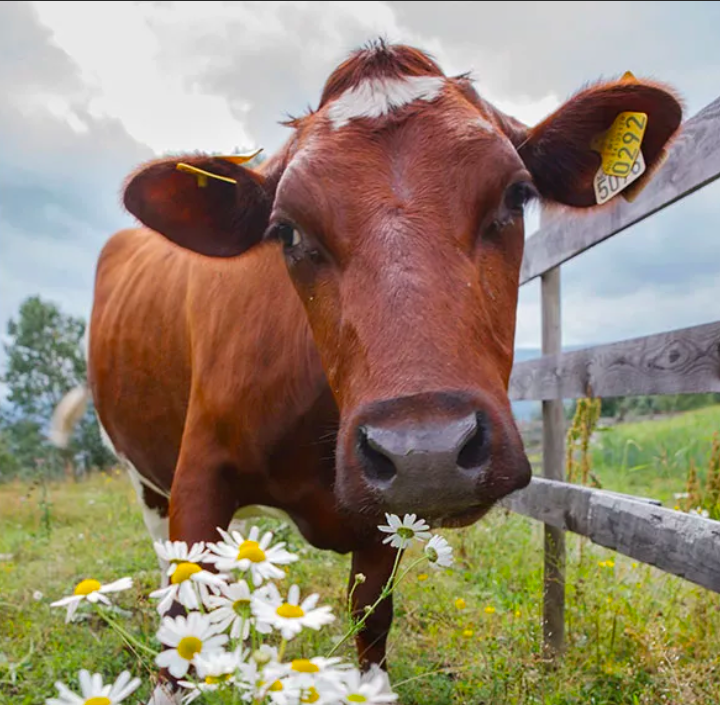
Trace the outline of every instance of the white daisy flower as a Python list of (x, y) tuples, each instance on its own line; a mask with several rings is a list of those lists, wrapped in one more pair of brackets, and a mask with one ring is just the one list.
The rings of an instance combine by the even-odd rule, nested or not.
[(424, 552), (432, 566), (436, 568), (447, 567), (453, 565), (453, 549), (444, 537), (434, 534), (425, 547)]
[(189, 703), (193, 701), (204, 693), (213, 691), (235, 684), (240, 666), (248, 654), (240, 649), (229, 652), (221, 651), (211, 652), (205, 655), (198, 654), (193, 661), (199, 682), (192, 682), (185, 680), (178, 681), (179, 685), (189, 692), (183, 696), (183, 703)]
[[(256, 619), (252, 614), (251, 603), (253, 593), (243, 579), (236, 582), (220, 586), (220, 595), (207, 595), (204, 601), (209, 610), (209, 617), (212, 622), (217, 625), (219, 631), (223, 632), (230, 628), (230, 638), (235, 640), (240, 639), (244, 641), (249, 637), (251, 624), (258, 633), (265, 634), (272, 632), (271, 626)], [(264, 595), (263, 588), (259, 588), (255, 592), (260, 598)]]
[(109, 606), (113, 603), (105, 596), (108, 593), (117, 592), (131, 588), (133, 583), (131, 577), (125, 577), (116, 581), (104, 585), (92, 578), (83, 580), (76, 585), (72, 595), (51, 603), (51, 606), (67, 606), (67, 610), (65, 622), (69, 623), (73, 618), (81, 602), (85, 600), (93, 604), (101, 602)]
[(200, 562), (205, 561), (208, 555), (203, 542), (193, 545), (189, 550), (185, 542), (157, 541), (154, 545), (158, 556), (169, 564), (167, 571), (169, 584), (150, 593), (148, 597), (160, 600), (157, 607), (158, 613), (162, 615), (169, 609), (175, 600), (190, 610), (199, 609), (201, 602), (205, 600), (209, 594), (208, 588), (216, 593), (225, 582), (227, 576), (214, 574), (202, 568)]
[(287, 601), (283, 600), (274, 584), (268, 584), (266, 593), (264, 597), (253, 596), (252, 607), (253, 613), (259, 621), (267, 623), (280, 632), (284, 639), (291, 639), (301, 632), (304, 627), (318, 630), (323, 626), (332, 622), (335, 618), (331, 613), (331, 608), (326, 606), (315, 608), (319, 598), (319, 594), (311, 594), (300, 603), (300, 593), (298, 585), (292, 585), (289, 590)]
[(299, 688), (301, 692), (300, 703), (308, 702), (323, 705), (327, 703), (336, 704), (342, 695), (344, 680), (349, 664), (343, 664), (341, 658), (332, 658), (317, 657), (310, 659), (295, 659), (288, 663), (275, 663), (268, 666), (265, 673), (268, 682), (279, 680), (283, 683), (290, 683), (295, 689)]
[(216, 626), (212, 624), (207, 616), (197, 612), (191, 612), (188, 617), (180, 616), (174, 618), (164, 617), (157, 633), (158, 640), (164, 645), (171, 647), (157, 655), (155, 663), (162, 668), (167, 668), (173, 677), (178, 678), (185, 676), (190, 666), (194, 661), (197, 655), (206, 656), (213, 652), (222, 650), (223, 645), (227, 642), (228, 636), (224, 634), (218, 634)]
[(254, 586), (260, 586), (264, 580), (285, 578), (285, 573), (276, 565), (286, 565), (296, 561), (298, 557), (284, 549), (285, 543), (280, 542), (271, 547), (273, 533), (268, 531), (260, 538), (258, 527), (253, 526), (246, 539), (239, 531), (233, 530), (230, 534), (219, 527), (218, 531), (225, 540), (208, 546), (214, 555), (210, 555), (208, 560), (213, 561), (218, 569), (222, 571), (240, 570), (244, 572), (250, 570)]
[(398, 695), (393, 692), (389, 685), (389, 680), (386, 673), (376, 666), (362, 675), (356, 668), (347, 672), (345, 682), (345, 689), (342, 695), (341, 703), (349, 705), (360, 703), (367, 705), (377, 705), (394, 702), (398, 699)]
[(55, 686), (59, 693), (59, 698), (46, 698), (45, 705), (116, 705), (120, 703), (137, 689), (141, 683), (140, 678), (132, 678), (127, 671), (123, 671), (113, 684), (104, 684), (101, 674), (96, 673), (91, 676), (87, 670), (83, 669), (79, 673), (79, 682), (82, 695), (75, 694), (62, 682), (56, 682)]
[(391, 534), (383, 540), (383, 543), (390, 543), (393, 548), (404, 549), (410, 545), (413, 539), (422, 541), (430, 538), (432, 535), (429, 530), (430, 526), (422, 519), (417, 519), (416, 514), (405, 514), (402, 522), (396, 514), (385, 514), (388, 525), (378, 525), (379, 531)]
[(159, 558), (169, 563), (191, 562), (198, 563), (204, 562), (208, 554), (204, 542), (195, 543), (189, 549), (186, 542), (182, 541), (154, 541), (154, 548)]

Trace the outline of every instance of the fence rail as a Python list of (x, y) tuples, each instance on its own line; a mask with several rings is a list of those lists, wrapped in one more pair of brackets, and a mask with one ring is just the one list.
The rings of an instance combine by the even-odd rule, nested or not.
[(521, 272), (521, 285), (541, 276), (542, 357), (514, 365), (509, 390), (511, 399), (543, 401), (543, 477), (534, 477), (528, 487), (509, 496), (502, 503), (506, 508), (544, 523), (544, 584), (543, 629), (545, 650), (551, 657), (561, 654), (564, 648), (565, 566), (565, 531), (571, 531), (601, 545), (720, 593), (720, 522), (663, 508), (651, 500), (564, 483), (564, 399), (652, 394), (720, 392), (720, 321), (566, 353), (561, 353), (561, 265), (569, 260), (701, 188), (720, 177), (720, 97), (684, 123), (681, 133), (669, 149), (666, 162), (632, 203), (621, 199), (607, 208), (578, 216), (563, 212), (542, 216), (540, 230), (527, 240)]

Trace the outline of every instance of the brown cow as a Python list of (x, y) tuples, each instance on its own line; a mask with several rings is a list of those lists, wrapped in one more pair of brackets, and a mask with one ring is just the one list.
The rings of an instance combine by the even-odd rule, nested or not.
[[(429, 56), (413, 48), (377, 43), (354, 53), (327, 80), (317, 109), (291, 123), (288, 142), (256, 172), (221, 157), (186, 155), (153, 161), (134, 172), (124, 187), (124, 205), (144, 226), (116, 233), (104, 247), (98, 264), (89, 340), (89, 385), (99, 418), (117, 453), (126, 458), (145, 507), (147, 526), (160, 537), (169, 518), (169, 538), (191, 542), (217, 539), (216, 526), (226, 527), (240, 509), (257, 504), (286, 512), (312, 546), (352, 554), (352, 572), (368, 576), (355, 594), (356, 610), (373, 602), (391, 571), (395, 550), (380, 543), (383, 512), (416, 512), (436, 526), (461, 527), (477, 521), (499, 499), (529, 483), (531, 472), (506, 394), (512, 366), (519, 276), (524, 244), (523, 205), (536, 194), (546, 203), (584, 209), (597, 205), (593, 182), (601, 160), (590, 144), (625, 110), (648, 115), (642, 150), (648, 178), (681, 122), (682, 107), (672, 92), (656, 82), (620, 79), (586, 87), (533, 129), (505, 115), (479, 97), (467, 77), (447, 77)], [(356, 640), (362, 665), (383, 664), (393, 607), (383, 604)], [(180, 161), (235, 180), (237, 184), (211, 179), (201, 188), (195, 177), (175, 168)]]

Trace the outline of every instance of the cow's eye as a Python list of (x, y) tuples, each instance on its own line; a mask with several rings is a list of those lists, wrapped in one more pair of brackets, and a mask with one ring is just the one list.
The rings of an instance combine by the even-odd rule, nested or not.
[(533, 199), (536, 195), (536, 190), (532, 183), (525, 181), (520, 181), (510, 185), (506, 190), (504, 200), (505, 208), (512, 213), (517, 214), (522, 214), (527, 203)]
[(279, 223), (275, 228), (275, 235), (282, 244), (285, 249), (292, 249), (298, 246), (302, 240), (298, 229), (288, 223)]

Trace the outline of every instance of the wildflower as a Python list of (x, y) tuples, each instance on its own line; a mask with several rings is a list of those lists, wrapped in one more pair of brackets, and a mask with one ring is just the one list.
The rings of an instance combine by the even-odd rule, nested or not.
[(436, 568), (449, 567), (453, 562), (452, 548), (449, 544), (446, 539), (438, 535), (434, 535), (425, 547), (424, 551), (431, 565)]
[(153, 599), (160, 599), (157, 608), (160, 615), (165, 614), (175, 599), (188, 609), (192, 610), (200, 608), (200, 600), (205, 601), (209, 593), (208, 588), (216, 592), (225, 584), (226, 576), (214, 574), (202, 568), (200, 562), (208, 560), (203, 541), (188, 548), (187, 543), (179, 541), (172, 542), (168, 541), (164, 542), (156, 541), (155, 546), (157, 555), (170, 564), (167, 570), (169, 584), (165, 587), (153, 591), (148, 596)]
[(517, 609), (514, 614), (514, 615), (516, 618), (520, 618), (521, 617), (521, 613), (519, 609)]
[(466, 603), (464, 599), (462, 598), (457, 598), (455, 601), (455, 606), (458, 610), (462, 610), (466, 608)]
[(697, 515), (702, 517), (707, 518), (709, 517), (709, 513), (708, 510), (702, 508), (702, 507), (698, 507), (694, 509), (691, 509), (688, 513), (693, 515)]
[[(253, 619), (251, 607), (252, 593), (245, 580), (240, 580), (234, 583), (220, 586), (220, 595), (208, 595), (205, 601), (206, 606), (212, 610), (209, 614), (210, 621), (217, 625), (218, 631), (223, 632), (230, 628), (230, 639), (246, 640), (250, 633), (251, 622), (258, 633), (266, 634), (273, 631), (269, 624)], [(265, 593), (261, 590), (256, 592), (259, 598)]]
[(472, 637), (474, 633), (473, 630), (469, 629), (465, 629), (462, 633), (462, 636), (468, 638)]
[(390, 688), (387, 674), (375, 665), (370, 671), (361, 675), (359, 671), (355, 669), (350, 670), (346, 675), (344, 685), (344, 690), (341, 702), (348, 705), (354, 705), (358, 703), (365, 703), (369, 705), (379, 705), (383, 703), (395, 702), (398, 697)]
[(252, 607), (253, 613), (259, 621), (267, 623), (280, 632), (284, 639), (292, 639), (305, 627), (318, 630), (323, 626), (332, 622), (336, 618), (331, 614), (330, 607), (315, 607), (319, 598), (319, 594), (312, 594), (299, 603), (300, 593), (298, 585), (292, 585), (289, 590), (287, 601), (283, 601), (277, 588), (274, 584), (268, 584), (266, 596), (262, 597), (253, 596)]
[[(272, 690), (268, 693), (273, 701), (278, 703), (288, 696), (286, 692), (299, 692), (299, 702), (305, 702), (318, 704), (331, 703), (336, 704), (342, 695), (344, 681), (348, 666), (343, 665), (340, 658), (331, 658), (315, 657), (311, 659), (295, 659), (289, 663), (271, 663), (264, 672), (265, 681), (275, 684), (277, 694), (273, 699)], [(278, 688), (278, 683), (284, 687)]]
[(218, 531), (225, 541), (209, 544), (209, 548), (213, 555), (209, 555), (209, 560), (213, 561), (218, 569), (224, 571), (235, 570), (246, 571), (250, 570), (254, 586), (260, 586), (264, 580), (285, 578), (285, 572), (276, 566), (281, 565), (286, 565), (296, 561), (298, 557), (284, 549), (285, 543), (281, 542), (270, 546), (274, 534), (268, 530), (260, 539), (259, 528), (253, 525), (247, 538), (243, 537), (241, 533), (235, 530), (229, 533), (218, 527)]
[(212, 624), (207, 616), (197, 612), (191, 612), (187, 618), (180, 616), (175, 618), (164, 617), (157, 634), (158, 641), (172, 648), (163, 651), (156, 657), (155, 661), (158, 666), (167, 668), (172, 676), (179, 678), (185, 676), (191, 663), (193, 663), (197, 655), (206, 656), (215, 651), (219, 651), (228, 640), (228, 636), (224, 634), (218, 634), (216, 626)]
[(598, 564), (598, 566), (602, 568), (603, 567), (607, 567), (607, 563), (604, 561), (599, 561)]
[(418, 575), (418, 581), (425, 581), (429, 578), (428, 574), (424, 573), (422, 573)]
[(635, 569), (639, 566), (638, 565), (636, 562), (633, 562), (631, 565), (632, 568)]
[(231, 652), (221, 651), (211, 652), (205, 655), (198, 654), (193, 661), (199, 681), (197, 683), (184, 680), (178, 681), (179, 685), (189, 691), (183, 698), (185, 703), (189, 703), (199, 697), (205, 692), (214, 691), (224, 686), (235, 684), (238, 670), (243, 662), (246, 653), (239, 648)]
[(72, 620), (80, 604), (84, 599), (93, 604), (101, 602), (107, 605), (111, 605), (110, 600), (106, 597), (106, 593), (116, 592), (128, 589), (132, 587), (132, 579), (129, 577), (125, 577), (105, 585), (94, 579), (85, 579), (78, 583), (74, 589), (73, 595), (66, 597), (52, 603), (51, 606), (63, 606), (67, 605), (67, 610), (65, 622), (68, 623)]
[(36, 589), (33, 593), (33, 598), (35, 601), (39, 601), (43, 599), (44, 596), (42, 592)]
[(130, 695), (140, 686), (141, 682), (139, 678), (132, 678), (127, 671), (123, 671), (113, 684), (104, 684), (101, 674), (96, 673), (91, 676), (87, 670), (83, 669), (79, 673), (79, 682), (82, 695), (75, 694), (62, 682), (56, 682), (55, 686), (59, 693), (59, 698), (46, 698), (45, 705), (117, 705)]
[(484, 612), (487, 614), (494, 614), (496, 611), (495, 607), (489, 605), (484, 608)]
[(405, 514), (402, 522), (397, 515), (386, 513), (387, 525), (382, 525), (378, 526), (379, 530), (391, 535), (383, 539), (383, 543), (389, 543), (393, 548), (403, 549), (407, 548), (411, 543), (414, 538), (421, 541), (428, 539), (433, 535), (429, 532), (429, 526), (423, 519), (416, 519), (416, 514)]

